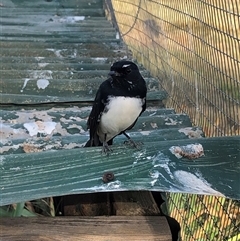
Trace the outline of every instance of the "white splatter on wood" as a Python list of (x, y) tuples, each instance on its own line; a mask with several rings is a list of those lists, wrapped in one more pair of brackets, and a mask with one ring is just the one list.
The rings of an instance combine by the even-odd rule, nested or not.
[(38, 79), (37, 82), (37, 87), (40, 89), (44, 89), (49, 85), (49, 81), (46, 79)]
[(161, 152), (159, 151), (157, 155), (152, 158), (152, 163), (154, 168), (161, 167), (161, 169), (165, 170), (165, 171), (171, 178), (172, 180), (173, 178), (172, 172), (171, 172), (169, 167), (170, 165), (170, 159)]
[(184, 190), (186, 190), (189, 192), (207, 194), (213, 194), (219, 196), (224, 196), (223, 194), (211, 188), (211, 184), (210, 184), (203, 178), (198, 177), (191, 173), (185, 171), (179, 170), (174, 172), (174, 176), (177, 181), (183, 185)]
[(23, 91), (27, 84), (30, 79), (28, 78), (27, 77), (24, 81), (24, 83), (22, 89), (21, 88), (20, 92), (24, 92)]

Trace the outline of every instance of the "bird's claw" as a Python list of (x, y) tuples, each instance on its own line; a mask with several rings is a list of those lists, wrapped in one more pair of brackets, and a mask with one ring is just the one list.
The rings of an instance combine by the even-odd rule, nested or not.
[(124, 145), (125, 144), (137, 149), (141, 149), (141, 146), (144, 144), (141, 142), (135, 142), (131, 139), (124, 141)]
[(102, 154), (109, 155), (110, 152), (112, 152), (112, 150), (107, 143), (103, 143), (102, 152)]

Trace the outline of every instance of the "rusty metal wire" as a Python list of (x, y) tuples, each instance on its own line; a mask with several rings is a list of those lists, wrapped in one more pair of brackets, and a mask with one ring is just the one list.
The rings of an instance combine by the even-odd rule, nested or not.
[[(194, 124), (203, 128), (206, 136), (210, 137), (217, 136), (240, 135), (240, 0), (188, 0), (184, 1), (174, 0), (105, 0), (106, 5), (110, 6), (110, 15), (114, 15), (115, 25), (124, 41), (133, 53), (133, 57), (146, 68), (150, 71), (152, 75), (158, 78), (160, 86), (167, 91), (169, 98), (166, 105), (174, 109), (178, 112), (183, 112), (188, 114)], [(169, 194), (167, 199), (170, 214), (181, 223), (183, 240), (228, 240), (238, 234), (236, 241), (240, 236), (238, 228), (240, 217), (240, 207), (239, 202), (223, 198), (182, 194)]]

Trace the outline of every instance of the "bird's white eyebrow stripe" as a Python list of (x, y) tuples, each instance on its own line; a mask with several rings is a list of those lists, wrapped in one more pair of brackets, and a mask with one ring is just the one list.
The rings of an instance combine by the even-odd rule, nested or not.
[(131, 65), (129, 64), (125, 64), (127, 65), (123, 65), (122, 68), (125, 68)]

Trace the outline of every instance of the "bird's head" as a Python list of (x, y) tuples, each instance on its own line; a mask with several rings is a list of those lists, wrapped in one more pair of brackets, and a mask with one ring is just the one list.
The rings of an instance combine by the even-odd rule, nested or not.
[(123, 60), (121, 61), (120, 61), (113, 63), (110, 69), (109, 75), (114, 79), (115, 78), (121, 78), (131, 80), (137, 79), (141, 76), (139, 72), (139, 70), (136, 64), (130, 61)]

